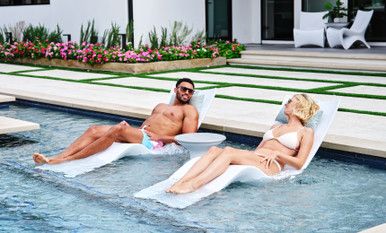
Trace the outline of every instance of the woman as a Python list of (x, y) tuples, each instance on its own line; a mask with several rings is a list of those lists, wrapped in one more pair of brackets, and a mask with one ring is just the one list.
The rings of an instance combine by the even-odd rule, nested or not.
[(252, 165), (257, 167), (263, 171), (266, 175), (274, 175), (280, 172), (283, 168), (285, 163), (297, 169), (301, 169), (307, 158), (313, 144), (314, 134), (313, 129), (304, 127), (307, 122), (317, 111), (319, 107), (307, 94), (295, 94), (285, 105), (285, 114), (288, 119), (288, 123), (274, 125), (265, 133), (262, 141), (254, 151), (243, 150), (230, 147), (221, 148), (213, 147), (195, 163), (189, 171), (178, 181), (166, 191), (169, 192), (179, 194), (192, 192), (224, 173), (230, 164), (245, 165)]

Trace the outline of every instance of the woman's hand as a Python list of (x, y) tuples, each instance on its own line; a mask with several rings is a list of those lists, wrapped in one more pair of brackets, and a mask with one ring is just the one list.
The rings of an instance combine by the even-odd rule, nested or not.
[(269, 153), (267, 153), (267, 154), (262, 157), (264, 157), (263, 161), (266, 161), (265, 168), (268, 169), (271, 165), (273, 162), (274, 161), (277, 159), (278, 155), (277, 153), (273, 152)]

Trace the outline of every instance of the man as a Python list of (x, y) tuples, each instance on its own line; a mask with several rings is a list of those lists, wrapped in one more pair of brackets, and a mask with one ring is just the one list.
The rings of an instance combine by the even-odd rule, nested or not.
[(77, 139), (66, 149), (61, 153), (55, 156), (48, 158), (40, 153), (33, 153), (33, 159), (38, 164), (55, 164), (67, 161), (84, 158), (106, 149), (115, 142), (140, 143), (144, 144), (147, 148), (152, 149), (153, 145), (152, 141), (157, 141), (161, 143), (170, 143), (175, 141), (174, 136), (178, 134), (196, 132), (198, 123), (198, 113), (194, 106), (190, 105), (189, 102), (194, 92), (194, 85), (193, 81), (187, 78), (182, 78), (177, 81), (175, 89), (176, 97), (173, 105), (163, 104), (158, 104), (153, 110), (149, 118), (146, 119), (140, 128), (134, 128), (124, 121), (114, 126), (100, 125), (92, 126), (82, 135)]

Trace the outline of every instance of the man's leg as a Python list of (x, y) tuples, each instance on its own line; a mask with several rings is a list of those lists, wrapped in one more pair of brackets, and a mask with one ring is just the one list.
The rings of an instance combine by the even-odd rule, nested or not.
[[(83, 149), (94, 141), (101, 137), (110, 130), (113, 126), (103, 125), (95, 125), (90, 127), (78, 138), (68, 147), (62, 152), (56, 156), (52, 157), (54, 158), (63, 159), (76, 153)], [(34, 159), (36, 163), (45, 163), (49, 160), (43, 155), (38, 153), (34, 153), (33, 158)]]
[(51, 164), (61, 163), (61, 162), (79, 159), (84, 158), (104, 150), (111, 146), (113, 142), (122, 142), (141, 143), (143, 135), (140, 129), (130, 126), (127, 122), (122, 122), (112, 127), (101, 137), (94, 141), (78, 152), (64, 158), (53, 158), (46, 161)]

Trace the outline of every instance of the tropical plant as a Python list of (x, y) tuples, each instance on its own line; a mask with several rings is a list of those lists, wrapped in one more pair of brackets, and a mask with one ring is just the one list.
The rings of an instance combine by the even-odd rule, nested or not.
[(120, 42), (119, 33), (120, 27), (116, 23), (112, 23), (111, 25), (111, 29), (108, 31), (105, 43), (105, 47), (108, 48), (115, 46), (118, 46)]
[(6, 42), (6, 38), (5, 33), (6, 32), (5, 29), (1, 28), (0, 29), (0, 44), (4, 44)]
[(187, 25), (182, 23), (183, 22), (175, 21), (174, 21), (171, 34), (170, 35), (169, 45), (173, 45), (175, 46), (182, 45), (186, 40), (193, 30), (193, 29), (188, 27)]
[(323, 20), (324, 19), (328, 17), (330, 22), (334, 22), (334, 19), (337, 18), (341, 18), (345, 16), (348, 16), (347, 11), (348, 9), (344, 7), (343, 6), (343, 2), (342, 4), (341, 0), (336, 0), (335, 4), (334, 6), (331, 2), (327, 2), (324, 4), (324, 8), (329, 12), (323, 16)]
[(153, 30), (149, 32), (148, 37), (149, 35), (150, 48), (153, 49), (158, 49), (159, 47), (159, 41), (156, 29), (157, 28), (153, 27)]
[(80, 43), (86, 42), (87, 43), (97, 43), (98, 41), (98, 33), (95, 28), (95, 20), (93, 19), (92, 21), (88, 21), (86, 26), (84, 27), (83, 23), (81, 26), (80, 35)]
[(49, 34), (48, 38), (48, 42), (61, 43), (62, 41), (62, 36), (63, 30), (60, 29), (59, 25), (56, 25), (56, 29)]
[(30, 25), (25, 28), (23, 32), (23, 41), (27, 42), (28, 41), (36, 43), (37, 41), (43, 42), (47, 41), (49, 36), (49, 30), (43, 25), (39, 24), (38, 26), (34, 26), (30, 24)]
[(160, 47), (164, 47), (168, 45), (167, 42), (168, 32), (166, 27), (161, 27), (161, 36), (160, 43)]

